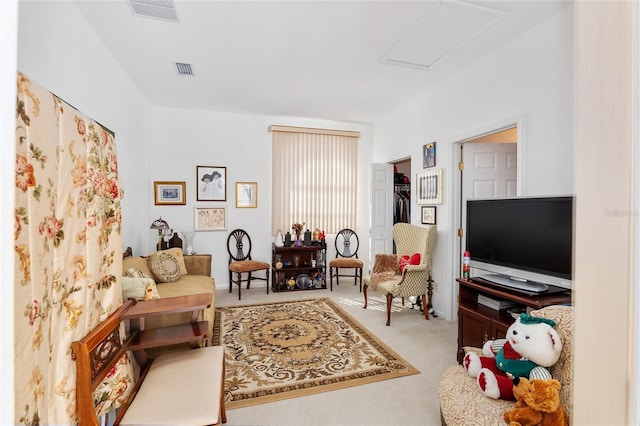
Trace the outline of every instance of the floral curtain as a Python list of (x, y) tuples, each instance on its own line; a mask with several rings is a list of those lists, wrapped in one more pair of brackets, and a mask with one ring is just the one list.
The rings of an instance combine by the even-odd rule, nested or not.
[(45, 424), (73, 424), (75, 417), (75, 364), (71, 357), (70, 342), (80, 339), (98, 323), (122, 304), (119, 276), (122, 268), (121, 214), (120, 201), (122, 194), (118, 173), (114, 134), (78, 111), (22, 74), (18, 73), (16, 132), (15, 219), (14, 229), (16, 273), (15, 282), (15, 381), (16, 423), (28, 425)]

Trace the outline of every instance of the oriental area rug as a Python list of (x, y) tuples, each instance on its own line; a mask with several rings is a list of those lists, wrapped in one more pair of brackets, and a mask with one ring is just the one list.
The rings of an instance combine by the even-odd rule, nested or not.
[(213, 338), (213, 345), (224, 345), (226, 361), (225, 394), (226, 408), (230, 409), (243, 407), (370, 383), (420, 373), (416, 369), (377, 338), (329, 298), (216, 308)]

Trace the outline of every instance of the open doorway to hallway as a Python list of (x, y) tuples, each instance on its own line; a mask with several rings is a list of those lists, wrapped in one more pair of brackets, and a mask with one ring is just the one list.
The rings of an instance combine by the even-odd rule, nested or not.
[[(467, 199), (483, 199), (513, 197), (519, 195), (518, 164), (518, 148), (521, 131), (517, 122), (483, 132), (479, 132), (454, 142), (454, 146), (457, 153), (458, 171), (455, 188), (454, 205), (454, 214), (457, 230), (453, 258), (455, 259), (453, 277), (462, 276), (461, 268), (463, 255), (465, 248), (466, 208)], [(458, 289), (455, 285), (452, 312), (457, 312)]]

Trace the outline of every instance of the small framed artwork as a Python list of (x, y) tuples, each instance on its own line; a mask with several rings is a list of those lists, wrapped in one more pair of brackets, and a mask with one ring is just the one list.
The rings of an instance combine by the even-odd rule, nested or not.
[(186, 205), (186, 182), (181, 182), (154, 181), (154, 195), (155, 205)]
[(195, 207), (194, 230), (197, 231), (215, 231), (226, 230), (226, 209), (223, 207)]
[(430, 169), (417, 173), (416, 186), (416, 203), (419, 205), (442, 204), (443, 200), (443, 169)]
[(236, 182), (236, 208), (257, 208), (257, 182)]
[(197, 184), (197, 201), (226, 201), (226, 167), (220, 166), (196, 166)]
[(436, 225), (436, 206), (422, 206), (421, 211), (422, 215), (421, 216), (421, 223), (424, 224), (432, 225)]
[(423, 168), (428, 168), (436, 166), (436, 142), (431, 142), (423, 146)]

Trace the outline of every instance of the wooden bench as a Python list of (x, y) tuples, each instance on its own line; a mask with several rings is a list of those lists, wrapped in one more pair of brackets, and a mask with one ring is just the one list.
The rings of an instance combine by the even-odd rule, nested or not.
[[(77, 365), (76, 388), (76, 405), (77, 421), (79, 425), (100, 425), (93, 402), (93, 392), (122, 356), (130, 350), (140, 365), (140, 373), (133, 390), (119, 410), (114, 423), (124, 425), (206, 425), (226, 423), (226, 415), (224, 403), (224, 348), (220, 345), (167, 353), (154, 358), (147, 355), (144, 349), (179, 343), (190, 343), (196, 347), (199, 340), (206, 337), (207, 321), (195, 322), (196, 314), (190, 324), (154, 329), (144, 330), (142, 319), (147, 316), (176, 312), (197, 311), (211, 305), (211, 294), (196, 295), (137, 302), (129, 299), (117, 310), (82, 339), (72, 343), (73, 357)], [(129, 323), (130, 331), (121, 344), (120, 326), (123, 321)]]

